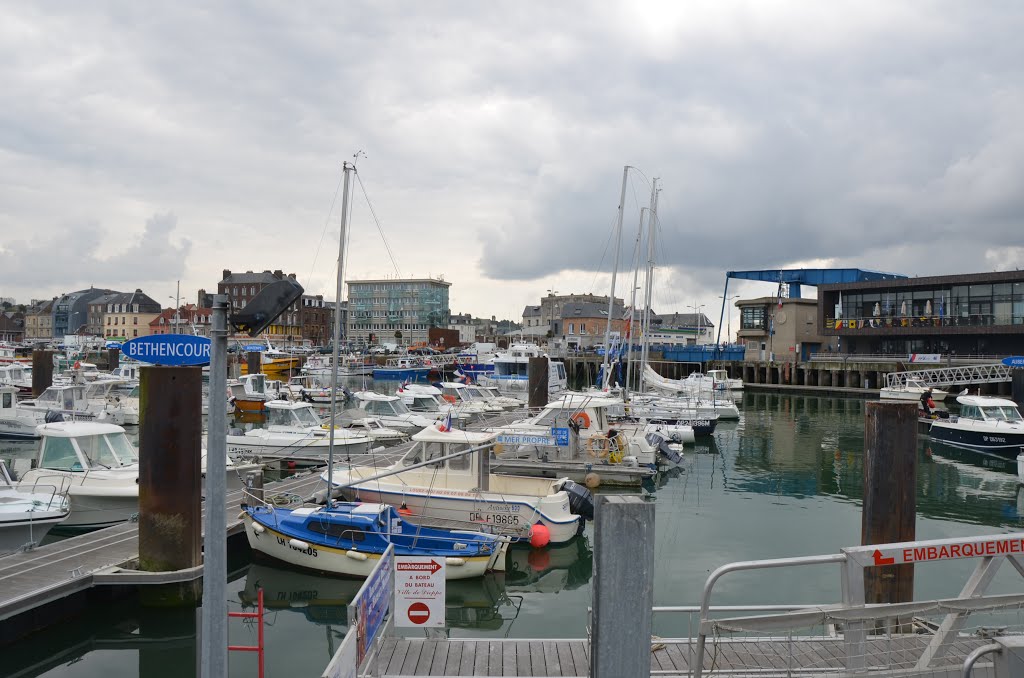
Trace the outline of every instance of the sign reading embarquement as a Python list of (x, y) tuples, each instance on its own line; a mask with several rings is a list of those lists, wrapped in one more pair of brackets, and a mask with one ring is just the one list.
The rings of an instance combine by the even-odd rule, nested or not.
[(190, 335), (168, 334), (166, 335), (155, 335), (135, 338), (122, 344), (121, 351), (124, 356), (145, 363), (167, 366), (191, 366), (204, 365), (210, 362), (211, 339)]
[(942, 358), (941, 354), (910, 354), (908, 357), (910, 363), (940, 363)]
[(912, 542), (897, 544), (882, 545), (878, 547), (862, 547), (844, 550), (862, 565), (874, 567), (956, 559), (1016, 555), (1024, 555), (1024, 535), (1014, 535), (983, 537), (964, 539), (947, 539), (928, 542)]
[(1013, 356), (1002, 359), (1002, 364), (1011, 367), (1020, 368), (1024, 368), (1024, 356)]
[(401, 627), (445, 627), (445, 607), (446, 585), (445, 574), (446, 562), (444, 558), (428, 557), (396, 557), (395, 576), (395, 625)]

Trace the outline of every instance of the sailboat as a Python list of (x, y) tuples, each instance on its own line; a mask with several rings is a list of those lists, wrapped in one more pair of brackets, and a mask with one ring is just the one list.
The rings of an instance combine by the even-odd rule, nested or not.
[[(443, 562), (446, 579), (458, 579), (479, 576), (490, 570), (504, 571), (506, 551), (511, 540), (505, 536), (481, 533), (476, 531), (426, 527), (407, 523), (393, 507), (380, 503), (337, 502), (325, 491), (325, 506), (280, 506), (264, 503), (245, 505), (243, 519), (248, 542), (255, 552), (301, 567), (346, 576), (367, 577), (389, 547), (394, 546), (396, 555), (429, 557)], [(336, 428), (341, 314), (335, 313), (332, 367), (330, 389), (331, 397), (330, 420), (328, 426), (328, 469), (334, 469), (334, 449), (336, 436), (348, 434)], [(346, 235), (350, 181), (355, 166), (345, 162), (341, 230), (339, 246), (336, 298), (340, 304), (344, 274), (344, 246)]]

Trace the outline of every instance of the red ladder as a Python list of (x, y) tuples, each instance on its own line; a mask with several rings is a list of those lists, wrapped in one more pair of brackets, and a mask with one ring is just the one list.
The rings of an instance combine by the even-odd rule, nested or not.
[(249, 651), (258, 653), (258, 678), (264, 678), (264, 658), (265, 654), (264, 639), (264, 626), (263, 622), (264, 612), (264, 593), (262, 588), (258, 589), (257, 604), (257, 611), (249, 613), (241, 612), (229, 612), (227, 617), (232, 618), (232, 617), (249, 619), (256, 619), (258, 624), (258, 640), (256, 646), (240, 645), (228, 645), (228, 651)]

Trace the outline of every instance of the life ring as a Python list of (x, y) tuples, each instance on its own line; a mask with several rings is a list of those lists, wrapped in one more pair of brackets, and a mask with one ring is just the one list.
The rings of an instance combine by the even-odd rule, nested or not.
[(611, 448), (611, 443), (610, 439), (602, 435), (594, 436), (588, 438), (586, 447), (589, 455), (595, 458), (604, 458), (608, 455)]
[(73, 366), (73, 369), (80, 369), (81, 367), (81, 362), (76, 360)]
[(576, 422), (581, 428), (589, 428), (591, 423), (589, 415), (585, 412), (582, 411), (575, 414), (570, 417), (571, 420)]
[(452, 404), (453, 404), (457, 401), (456, 400), (455, 396), (451, 395), (443, 395), (442, 398), (446, 401)]

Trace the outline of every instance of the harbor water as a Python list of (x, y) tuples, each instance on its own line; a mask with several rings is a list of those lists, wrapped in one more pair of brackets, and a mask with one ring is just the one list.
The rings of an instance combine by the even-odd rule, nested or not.
[[(831, 553), (860, 542), (865, 402), (861, 400), (747, 392), (743, 398), (739, 422), (722, 422), (713, 436), (686, 447), (684, 466), (660, 477), (648, 500), (656, 504), (655, 605), (697, 605), (708, 573), (732, 561)], [(112, 605), (104, 605), (4, 649), (4, 675), (62, 678), (176, 677), (195, 675), (197, 611), (146, 610), (130, 598)], [(454, 637), (533, 638), (584, 638), (591, 595), (592, 531), (589, 525), (585, 534), (568, 544), (542, 550), (515, 548), (505, 574), (448, 584), (446, 629), (439, 634)], [(263, 588), (266, 602), (267, 676), (318, 676), (347, 631), (346, 606), (361, 582), (313, 575), (265, 562), (252, 563), (244, 550), (230, 562), (229, 609), (253, 611), (258, 588)], [(1002, 533), (1023, 529), (1024, 495), (1018, 485), (1013, 462), (920, 440), (917, 480), (918, 540)], [(819, 567), (741, 574), (721, 580), (713, 604), (835, 603), (840, 597), (839, 568)], [(942, 564), (918, 566), (915, 579), (918, 598), (957, 595), (974, 562), (954, 561)], [(696, 623), (685, 613), (656, 616), (654, 632), (662, 636), (688, 635)], [(231, 643), (256, 644), (256, 626), (236, 619), (229, 622)], [(254, 653), (231, 653), (231, 676), (255, 676)], [(28, 443), (0, 443), (0, 458), (30, 458), (34, 446)], [(1020, 590), (1014, 573), (1000, 572), (992, 590)], [(394, 392), (390, 385), (378, 385), (377, 390)]]

